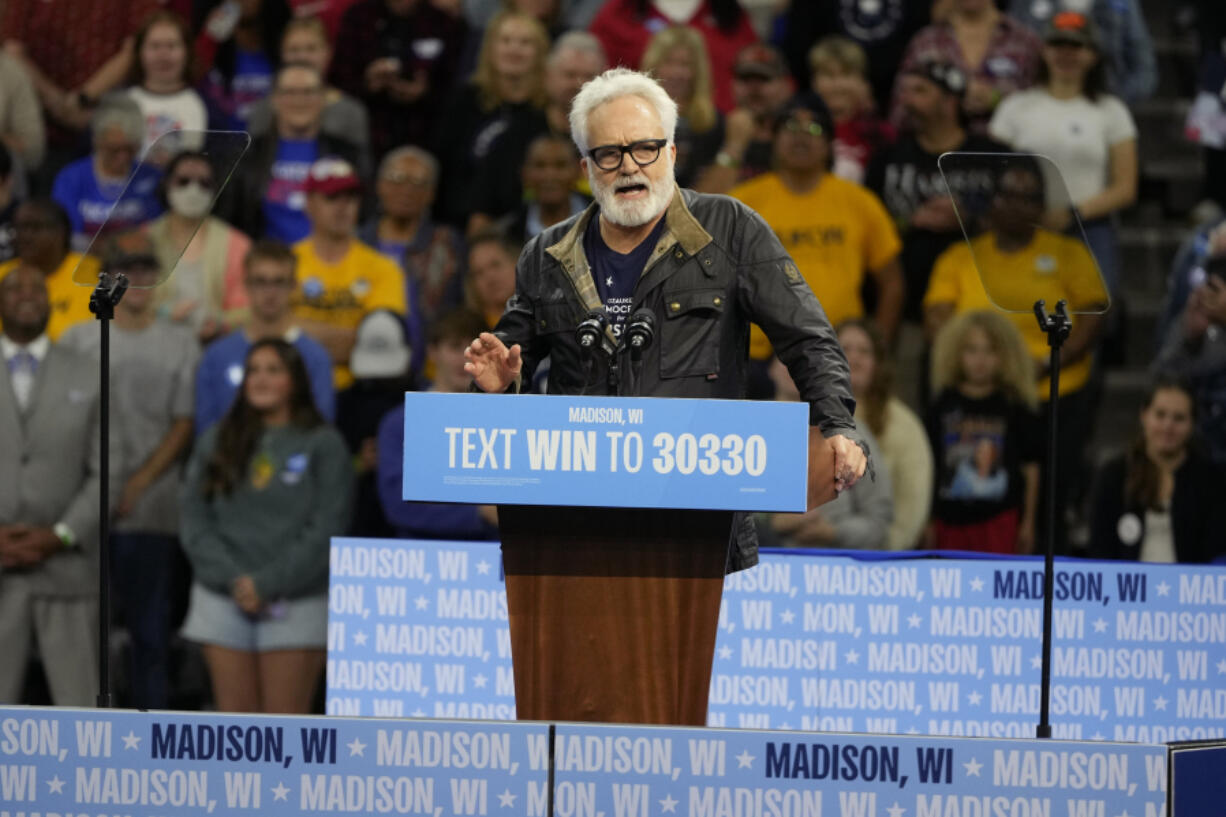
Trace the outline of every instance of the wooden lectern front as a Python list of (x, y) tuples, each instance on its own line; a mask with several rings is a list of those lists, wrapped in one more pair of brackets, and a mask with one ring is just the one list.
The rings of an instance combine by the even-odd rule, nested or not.
[(517, 713), (519, 719), (686, 725), (704, 725), (722, 590), (734, 516), (733, 512), (569, 507), (499, 506), (499, 517), (510, 624)]

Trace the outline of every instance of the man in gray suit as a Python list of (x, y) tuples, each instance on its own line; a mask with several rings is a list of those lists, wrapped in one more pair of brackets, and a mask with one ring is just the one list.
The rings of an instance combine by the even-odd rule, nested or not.
[(0, 348), (6, 365), (0, 376), (0, 698), (3, 704), (20, 703), (29, 655), (36, 642), (55, 705), (93, 706), (97, 690), (97, 551), (99, 468), (98, 445), (99, 372), (88, 358), (50, 343), (45, 331), (50, 308), (42, 273), (23, 265), (0, 280)]

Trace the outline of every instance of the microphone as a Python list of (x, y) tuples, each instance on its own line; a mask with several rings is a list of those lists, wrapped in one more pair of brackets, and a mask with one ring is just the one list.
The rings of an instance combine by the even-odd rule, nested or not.
[(626, 329), (626, 338), (633, 360), (639, 360), (643, 352), (650, 348), (654, 340), (655, 330), (655, 314), (650, 308), (641, 308), (632, 315)]
[(575, 337), (581, 349), (586, 354), (590, 354), (591, 350), (599, 346), (602, 337), (608, 324), (608, 319), (604, 309), (594, 309), (588, 313), (587, 317), (578, 325), (575, 331)]

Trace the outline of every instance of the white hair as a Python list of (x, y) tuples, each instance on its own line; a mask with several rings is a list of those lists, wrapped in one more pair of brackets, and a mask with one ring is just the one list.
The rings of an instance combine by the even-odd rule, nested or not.
[(588, 31), (571, 30), (564, 33), (557, 38), (550, 52), (547, 64), (554, 65), (562, 53), (571, 50), (592, 55), (598, 59), (602, 71), (607, 64), (607, 58), (606, 53), (599, 39)]
[(129, 141), (139, 146), (143, 142), (145, 134), (145, 120), (136, 102), (125, 94), (107, 94), (94, 113), (91, 123), (92, 143), (96, 145), (103, 134), (112, 129), (120, 129)]
[(581, 154), (586, 156), (589, 148), (588, 137), (588, 120), (593, 110), (602, 105), (627, 96), (637, 96), (652, 106), (658, 114), (664, 133), (670, 144), (674, 142), (678, 113), (677, 105), (657, 81), (647, 74), (619, 67), (606, 71), (584, 84), (573, 100), (569, 116), (572, 138)]
[(429, 177), (429, 185), (436, 186), (440, 171), (439, 162), (431, 153), (417, 146), (408, 145), (393, 149), (385, 155), (379, 166), (377, 177), (383, 177), (394, 163), (406, 158), (411, 158), (417, 160), (425, 166)]

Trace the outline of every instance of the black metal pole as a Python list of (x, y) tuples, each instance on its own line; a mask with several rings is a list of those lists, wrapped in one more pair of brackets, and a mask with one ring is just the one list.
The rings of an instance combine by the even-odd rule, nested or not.
[(110, 315), (99, 314), (100, 332), (100, 381), (99, 414), (100, 429), (99, 442), (100, 483), (99, 498), (99, 654), (98, 658), (99, 686), (97, 704), (98, 708), (112, 708), (109, 667), (110, 603), (109, 480), (109, 370), (110, 363), (109, 336)]
[(109, 708), (113, 706), (110, 684), (109, 657), (110, 627), (110, 567), (109, 516), (110, 512), (109, 387), (110, 354), (109, 343), (109, 325), (114, 315), (114, 309), (128, 287), (128, 279), (121, 273), (114, 274), (102, 272), (90, 300), (90, 308), (100, 324), (99, 465), (99, 589), (98, 656), (99, 690), (97, 701), (98, 708)]
[(1047, 313), (1044, 300), (1039, 300), (1033, 307), (1040, 326), (1047, 335), (1050, 349), (1049, 372), (1048, 425), (1048, 456), (1045, 525), (1045, 551), (1043, 597), (1043, 625), (1041, 663), (1040, 720), (1036, 730), (1036, 738), (1050, 738), (1052, 733), (1049, 717), (1054, 577), (1054, 548), (1057, 522), (1058, 426), (1060, 351), (1070, 326), (1065, 300), (1058, 301), (1055, 314)]

